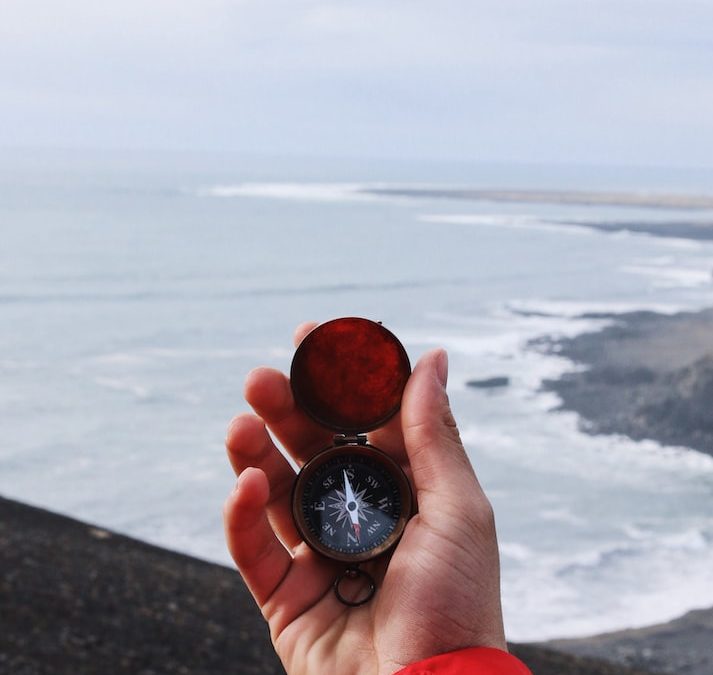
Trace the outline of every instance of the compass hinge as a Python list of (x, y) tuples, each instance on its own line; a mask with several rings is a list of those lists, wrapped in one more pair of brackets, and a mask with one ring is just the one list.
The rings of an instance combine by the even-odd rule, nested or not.
[(366, 445), (367, 441), (367, 437), (366, 434), (347, 435), (345, 434), (336, 434), (333, 439), (334, 445), (338, 446), (343, 445)]

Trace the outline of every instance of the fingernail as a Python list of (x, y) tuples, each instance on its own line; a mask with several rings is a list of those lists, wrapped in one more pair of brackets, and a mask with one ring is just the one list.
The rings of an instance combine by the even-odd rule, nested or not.
[(436, 357), (436, 372), (439, 383), (445, 388), (447, 384), (448, 374), (448, 357), (447, 353), (444, 349), (440, 349)]

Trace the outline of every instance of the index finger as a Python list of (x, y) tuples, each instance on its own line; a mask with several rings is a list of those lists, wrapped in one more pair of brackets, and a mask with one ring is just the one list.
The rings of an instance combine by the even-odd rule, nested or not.
[(333, 434), (310, 419), (297, 406), (293, 397), (288, 378), (281, 372), (271, 368), (261, 367), (249, 372), (245, 385), (245, 397), (258, 416), (262, 418), (273, 435), (277, 438), (284, 448), (297, 463), (301, 464), (318, 451), (327, 448), (332, 442)]

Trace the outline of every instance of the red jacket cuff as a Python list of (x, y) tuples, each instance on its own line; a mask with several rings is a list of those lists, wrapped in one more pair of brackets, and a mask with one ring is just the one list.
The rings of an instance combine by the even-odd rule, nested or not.
[(464, 649), (432, 657), (409, 665), (394, 675), (532, 675), (531, 671), (520, 660), (508, 653), (498, 649), (482, 647)]

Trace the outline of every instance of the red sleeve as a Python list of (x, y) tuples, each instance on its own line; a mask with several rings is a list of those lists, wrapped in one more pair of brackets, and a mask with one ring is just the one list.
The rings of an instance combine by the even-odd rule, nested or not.
[(517, 658), (499, 649), (481, 647), (477, 648), (470, 648), (435, 656), (410, 665), (394, 674), (396, 675), (532, 675), (531, 671)]

